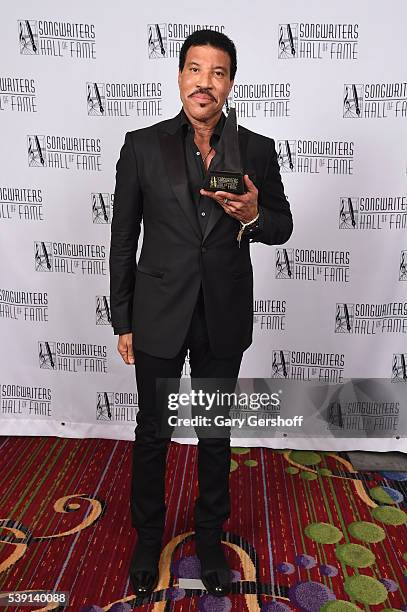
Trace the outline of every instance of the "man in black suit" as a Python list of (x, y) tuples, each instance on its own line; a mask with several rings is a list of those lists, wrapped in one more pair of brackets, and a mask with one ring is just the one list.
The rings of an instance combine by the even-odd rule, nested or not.
[[(232, 41), (224, 35), (210, 30), (199, 30), (186, 39), (180, 52), (178, 82), (183, 109), (176, 117), (143, 129), (128, 132), (117, 163), (110, 254), (111, 309), (114, 332), (119, 335), (118, 350), (126, 364), (135, 364), (139, 403), (135, 433), (131, 495), (132, 523), (139, 533), (130, 572), (136, 595), (149, 595), (157, 584), (159, 559), (165, 516), (165, 466), (169, 438), (158, 434), (165, 407), (157, 398), (156, 378), (180, 378), (186, 354), (189, 348), (192, 378), (237, 379), (243, 352), (252, 343), (253, 281), (249, 244), (253, 241), (270, 245), (285, 243), (292, 233), (292, 217), (282, 184), (273, 140), (239, 127), (239, 144), (246, 190), (244, 195), (202, 191), (201, 185), (216, 150), (225, 120), (222, 109), (232, 88), (236, 69), (236, 50)], [(195, 533), (196, 551), (201, 563), (201, 579), (210, 593), (221, 596), (230, 591), (230, 571), (221, 544), (222, 525), (230, 515), (229, 481), (230, 461), (230, 438), (198, 435), (198, 465), (199, 495), (195, 505)], [(142, 220), (144, 233), (140, 258), (136, 264), (136, 253)]]

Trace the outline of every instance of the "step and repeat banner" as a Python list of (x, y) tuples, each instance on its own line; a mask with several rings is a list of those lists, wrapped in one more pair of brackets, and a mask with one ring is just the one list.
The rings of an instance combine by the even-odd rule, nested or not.
[[(251, 245), (255, 282), (253, 345), (245, 353), (240, 376), (302, 382), (304, 386), (367, 378), (391, 383), (397, 397), (407, 396), (407, 144), (406, 3), (402, 0), (385, 3), (377, 0), (258, 2), (256, 6), (237, 0), (233, 4), (210, 1), (190, 9), (180, 0), (153, 3), (77, 1), (66, 3), (18, 1), (2, 5), (0, 27), (0, 169), (0, 332), (0, 434), (133, 439), (138, 400), (133, 368), (122, 363), (110, 323), (108, 260), (116, 163), (126, 132), (172, 117), (181, 110), (177, 82), (179, 48), (187, 35), (204, 26), (231, 36), (238, 49), (238, 66), (233, 95), (240, 125), (274, 138), (286, 194), (293, 212), (295, 230), (286, 245)], [(299, 401), (293, 412), (319, 423), (306, 438), (286, 429), (284, 435), (250, 439), (250, 445), (331, 449), (407, 450), (406, 429), (401, 427), (403, 402), (370, 395), (326, 412), (326, 419), (314, 419), (319, 406)], [(333, 434), (338, 425), (355, 433), (341, 438)], [(182, 374), (189, 376), (188, 358)]]

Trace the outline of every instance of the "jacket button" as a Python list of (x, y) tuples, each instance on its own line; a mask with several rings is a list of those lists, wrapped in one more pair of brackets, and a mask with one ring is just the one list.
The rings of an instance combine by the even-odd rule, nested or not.
[(202, 253), (206, 253), (207, 252), (207, 248), (205, 247), (201, 247), (201, 251)]

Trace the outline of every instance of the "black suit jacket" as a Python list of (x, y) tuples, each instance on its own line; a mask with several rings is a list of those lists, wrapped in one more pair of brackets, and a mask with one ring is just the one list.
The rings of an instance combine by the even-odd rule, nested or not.
[[(242, 238), (240, 249), (236, 239), (240, 223), (226, 214), (221, 207), (211, 200), (211, 209), (204, 236), (201, 231), (196, 210), (189, 191), (183, 145), (180, 115), (146, 128), (128, 132), (117, 163), (110, 251), (110, 293), (112, 324), (116, 335), (132, 331), (134, 348), (161, 358), (170, 358), (176, 355), (184, 342), (200, 287), (202, 283), (210, 346), (215, 356), (224, 358), (243, 351), (252, 343), (253, 279), (248, 238)], [(243, 171), (249, 174), (259, 191), (258, 201), (261, 212), (261, 228), (253, 240), (270, 245), (284, 243), (290, 238), (293, 226), (289, 203), (285, 197), (273, 140), (239, 126), (239, 142)], [(138, 264), (135, 259), (142, 221), (143, 223), (143, 242)]]

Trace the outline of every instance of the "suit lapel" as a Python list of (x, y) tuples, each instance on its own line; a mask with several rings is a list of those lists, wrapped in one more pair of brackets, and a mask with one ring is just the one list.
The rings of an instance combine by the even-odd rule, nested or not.
[(187, 217), (193, 229), (201, 242), (202, 236), (195, 208), (192, 204), (191, 197), (188, 185), (187, 172), (185, 161), (182, 137), (180, 131), (174, 131), (159, 131), (159, 137), (162, 154), (167, 168), (168, 176), (171, 186), (179, 204)]
[[(213, 202), (214, 206), (212, 206), (211, 211), (206, 227), (203, 237), (202, 241), (205, 241), (210, 232), (212, 231), (216, 224), (222, 217), (225, 214), (221, 205), (214, 201)], [(239, 145), (242, 167), (245, 168), (246, 152), (247, 146), (248, 132), (238, 130)]]

